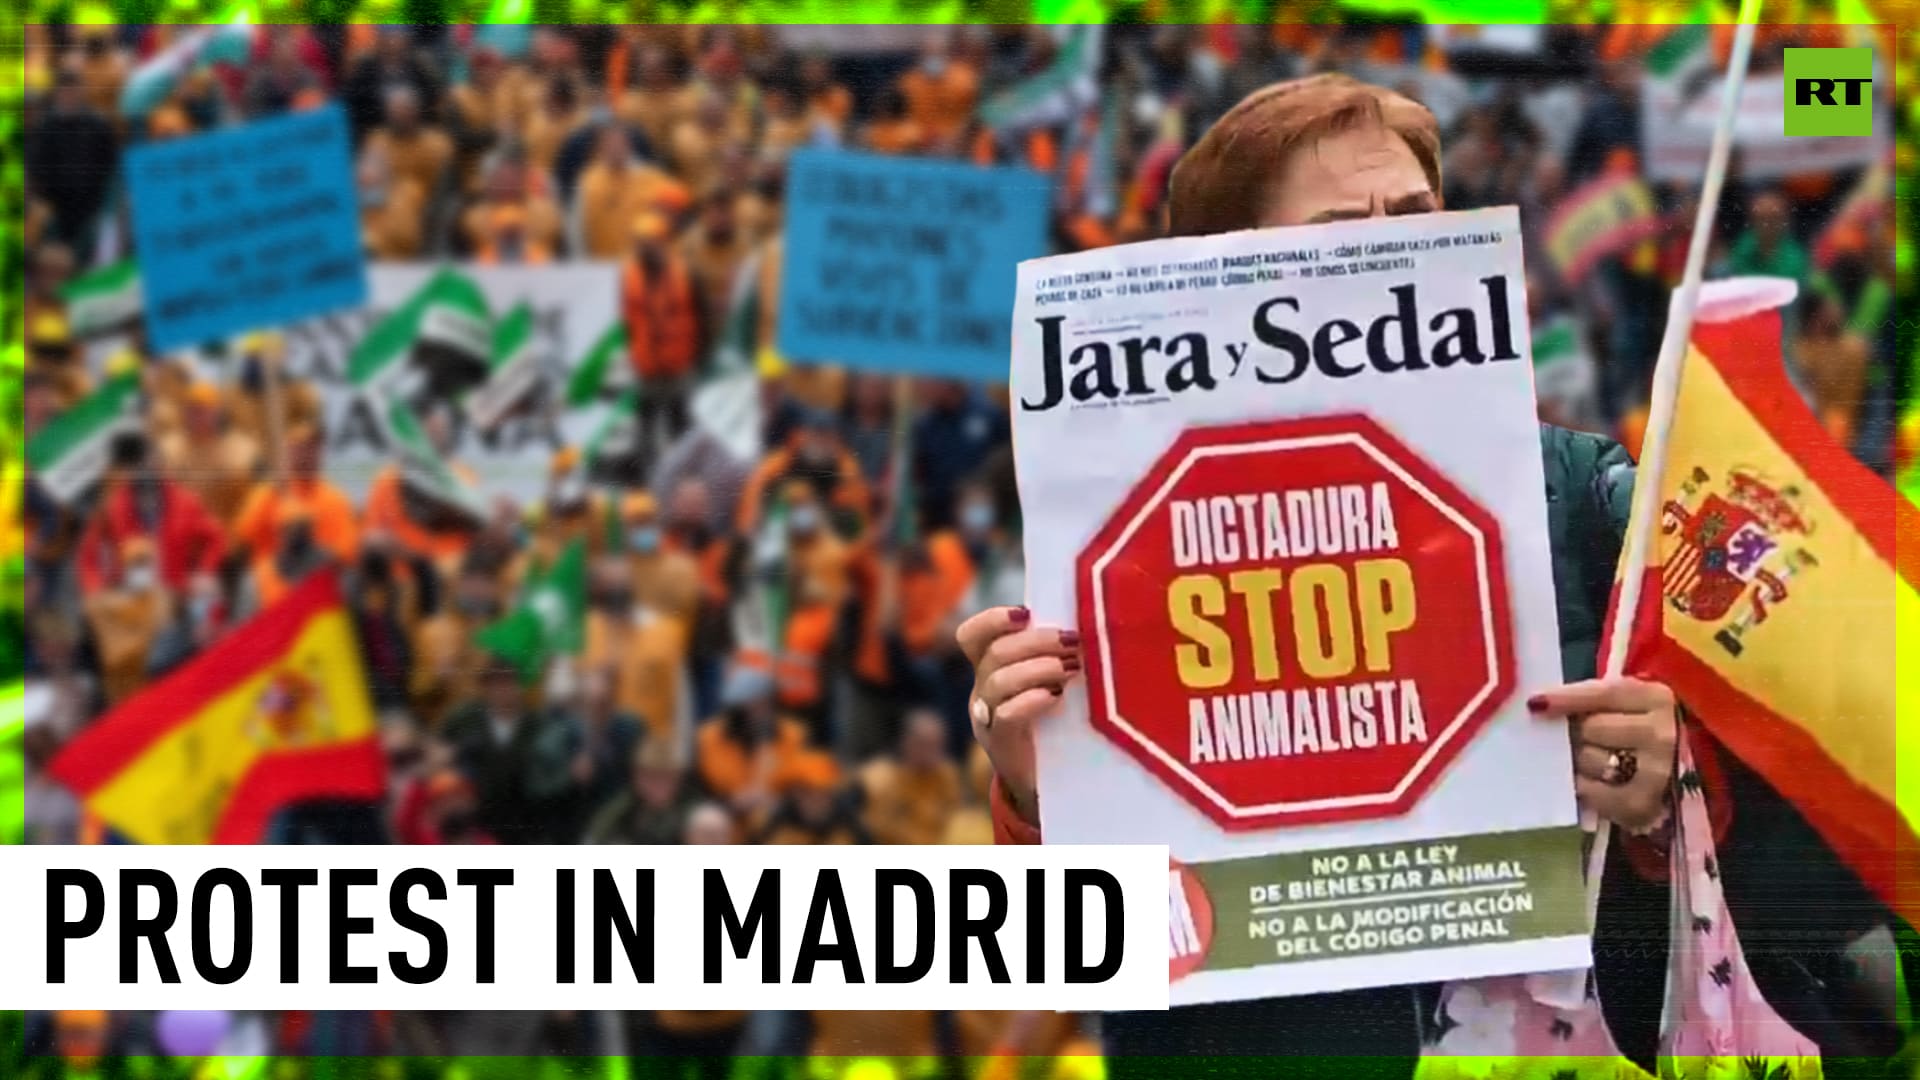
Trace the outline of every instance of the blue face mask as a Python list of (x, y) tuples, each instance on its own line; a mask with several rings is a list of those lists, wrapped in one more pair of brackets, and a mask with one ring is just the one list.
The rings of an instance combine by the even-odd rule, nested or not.
[(661, 540), (661, 531), (658, 526), (648, 525), (634, 528), (630, 531), (628, 539), (631, 550), (641, 554), (651, 554), (658, 550)]
[(970, 503), (962, 508), (959, 517), (959, 523), (964, 531), (976, 535), (983, 534), (992, 529), (995, 523), (994, 508), (988, 503)]

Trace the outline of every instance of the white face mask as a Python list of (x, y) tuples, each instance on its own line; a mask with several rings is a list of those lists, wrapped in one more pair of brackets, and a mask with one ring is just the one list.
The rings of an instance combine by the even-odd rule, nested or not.
[(140, 563), (127, 568), (124, 577), (125, 588), (130, 591), (143, 592), (151, 590), (158, 580), (154, 566), (150, 563)]
[(788, 525), (792, 532), (803, 535), (809, 534), (817, 530), (819, 526), (819, 514), (818, 509), (810, 505), (797, 507), (793, 509), (788, 519)]

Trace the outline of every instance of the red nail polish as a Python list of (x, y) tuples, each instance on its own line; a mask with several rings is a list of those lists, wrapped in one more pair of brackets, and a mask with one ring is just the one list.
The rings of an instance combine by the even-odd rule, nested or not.
[(1081, 641), (1080, 636), (1077, 631), (1071, 630), (1062, 630), (1059, 636), (1060, 643), (1064, 648), (1074, 649), (1079, 647)]
[(1008, 616), (1010, 623), (1017, 627), (1023, 627), (1031, 621), (1031, 611), (1027, 608), (1022, 606), (1010, 609)]
[(1064, 691), (1064, 685), (1055, 685), (1049, 688), (1053, 696), (1059, 697), (1063, 695)]
[(1548, 701), (1546, 697), (1542, 695), (1536, 695), (1529, 698), (1527, 702), (1527, 706), (1530, 711), (1534, 713), (1541, 713), (1546, 711), (1548, 707)]
[(1064, 670), (1071, 673), (1081, 670), (1082, 664), (1080, 657), (1076, 656), (1070, 656), (1063, 659), (1062, 664)]

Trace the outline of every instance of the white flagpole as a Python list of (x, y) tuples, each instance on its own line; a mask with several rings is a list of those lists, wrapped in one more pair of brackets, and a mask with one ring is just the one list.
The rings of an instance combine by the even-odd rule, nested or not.
[[(1624, 544), (1624, 567), (1609, 631), (1609, 647), (1600, 671), (1608, 679), (1624, 674), (1625, 662), (1656, 524), (1668, 443), (1698, 299), (1733, 140), (1733, 132), (1756, 29), (1759, 0), (1742, 0), (1724, 84), (1721, 104), (1681, 282), (1675, 294), (1653, 375), (1648, 419), (1637, 464), (1631, 523)], [(1610, 823), (1585, 810), (1582, 823), (1594, 833), (1585, 879), (1588, 926), (1595, 926), (1602, 877), (1609, 849)], [(1567, 973), (1579, 982), (1546, 989), (1538, 996), (1562, 1007), (1571, 1007), (1584, 998), (1586, 972)]]

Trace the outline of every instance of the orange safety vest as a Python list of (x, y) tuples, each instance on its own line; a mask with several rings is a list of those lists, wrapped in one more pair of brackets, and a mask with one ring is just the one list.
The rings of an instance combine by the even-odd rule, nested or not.
[(641, 379), (682, 376), (692, 371), (698, 336), (696, 301), (688, 270), (683, 261), (670, 255), (665, 261), (663, 280), (649, 281), (637, 258), (627, 260), (622, 280), (622, 306), (627, 328), (630, 362)]

